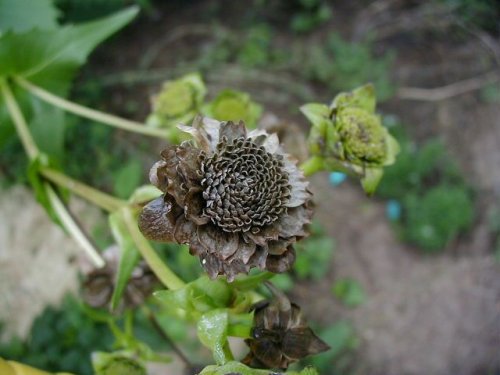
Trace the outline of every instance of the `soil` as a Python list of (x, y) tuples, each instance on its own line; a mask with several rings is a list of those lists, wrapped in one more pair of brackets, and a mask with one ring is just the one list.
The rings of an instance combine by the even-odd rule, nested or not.
[[(328, 276), (319, 283), (301, 283), (296, 286), (293, 295), (304, 307), (309, 318), (325, 325), (344, 318), (352, 321), (362, 342), (351, 369), (353, 374), (388, 375), (484, 375), (500, 373), (500, 264), (494, 259), (492, 238), (488, 228), (487, 211), (500, 202), (500, 105), (481, 100), (478, 90), (436, 101), (409, 100), (396, 96), (380, 107), (383, 112), (393, 114), (410, 127), (411, 135), (421, 141), (433, 136), (441, 136), (475, 190), (477, 214), (473, 229), (448, 246), (441, 255), (427, 256), (398, 240), (384, 216), (384, 202), (365, 196), (358, 185), (351, 181), (333, 189), (324, 173), (313, 177), (313, 188), (317, 205), (316, 216), (336, 240), (337, 248)], [(333, 2), (334, 16), (332, 22), (316, 31), (311, 40), (331, 30), (337, 30), (354, 40), (369, 31), (383, 30), (382, 36), (375, 43), (377, 50), (395, 49), (397, 53), (392, 76), (397, 86), (432, 88), (468, 79), (499, 68), (500, 44), (498, 36), (454, 26), (446, 17), (439, 19), (421, 16), (419, 2), (379, 0), (364, 8), (349, 1)], [(209, 27), (214, 8), (218, 7), (225, 27), (236, 27), (245, 10), (229, 1), (198, 1), (189, 6), (160, 5), (155, 18), (143, 18), (92, 57), (86, 75), (96, 76), (109, 83), (109, 108), (115, 113), (124, 115), (125, 104), (132, 101), (140, 104), (135, 118), (142, 120), (149, 109), (147, 99), (160, 86), (161, 80), (175, 74), (176, 56), (188, 56), (205, 41), (199, 34), (167, 40), (183, 24)], [(1, 239), (8, 238), (0, 247), (0, 295), (10, 303), (0, 301), (2, 318), (8, 319), (13, 332), (24, 333), (29, 320), (19, 312), (31, 317), (45, 304), (57, 300), (65, 289), (76, 289), (76, 267), (68, 266), (67, 259), (74, 254), (75, 245), (45, 219), (39, 209), (24, 191), (16, 189), (2, 194), (0, 205)], [(291, 110), (304, 102), (292, 90), (284, 94), (293, 78), (284, 73), (252, 77), (221, 73), (217, 69), (207, 74), (208, 89), (213, 92), (223, 86), (245, 90), (282, 118), (304, 124), (304, 119)], [(353, 277), (362, 284), (368, 295), (368, 301), (356, 309), (347, 309), (331, 296), (331, 285), (339, 277)], [(137, 72), (143, 57), (156, 48), (160, 52), (150, 68), (163, 71), (155, 81), (146, 77), (127, 86), (113, 84), (117, 72)], [(325, 100), (334, 95), (313, 83), (304, 82), (305, 94)], [(278, 37), (285, 43), (292, 43), (294, 35), (280, 31)], [(20, 224), (31, 236), (11, 235)], [(17, 207), (20, 201), (26, 204), (21, 216)], [(44, 234), (42, 239), (36, 236), (37, 230)], [(28, 292), (21, 286), (29, 282)], [(15, 298), (9, 294), (14, 288), (16, 292)], [(23, 295), (23, 302), (15, 302)]]

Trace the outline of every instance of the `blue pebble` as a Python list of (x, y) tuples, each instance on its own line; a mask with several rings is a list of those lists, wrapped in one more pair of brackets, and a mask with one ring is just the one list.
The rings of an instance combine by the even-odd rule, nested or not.
[(401, 215), (401, 204), (396, 200), (392, 199), (387, 202), (386, 207), (386, 214), (387, 218), (391, 221), (396, 221), (400, 219)]
[(347, 176), (347, 175), (341, 172), (331, 172), (329, 178), (330, 183), (334, 186), (338, 186), (339, 185), (346, 180)]

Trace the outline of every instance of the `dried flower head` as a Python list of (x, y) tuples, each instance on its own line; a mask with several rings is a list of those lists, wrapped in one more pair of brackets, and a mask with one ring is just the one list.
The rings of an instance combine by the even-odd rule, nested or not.
[(311, 196), (307, 189), (308, 184), (292, 159), (283, 151), (275, 134), (271, 135), (262, 130), (247, 131), (243, 123), (223, 122), (200, 117), (195, 119), (192, 127), (181, 126), (181, 129), (191, 134), (196, 144), (185, 142), (177, 146), (171, 146), (161, 153), (162, 159), (153, 166), (150, 173), (150, 181), (164, 192), (163, 196), (153, 201), (144, 208), (139, 219), (139, 227), (147, 238), (159, 241), (172, 241), (189, 244), (191, 254), (198, 256), (204, 268), (211, 278), (225, 274), (230, 281), (239, 273), (247, 273), (254, 266), (274, 272), (283, 272), (289, 269), (295, 260), (293, 243), (306, 234), (305, 226), (309, 223), (313, 211), (309, 208)]
[(253, 366), (260, 367), (286, 369), (292, 363), (307, 356), (320, 353), (329, 349), (328, 345), (315, 335), (304, 319), (299, 306), (290, 302), (286, 296), (271, 284), (267, 283), (268, 287), (274, 295), (273, 301), (263, 301), (255, 306), (254, 325), (252, 332), (252, 338), (245, 340), (250, 349), (249, 355), (245, 358), (244, 362)]
[[(86, 276), (83, 286), (82, 292), (84, 301), (91, 306), (95, 308), (99, 308), (108, 307), (114, 291), (119, 259), (118, 247), (114, 246), (106, 250), (104, 254), (107, 262), (103, 268), (93, 269)], [(121, 308), (125, 307), (132, 308), (141, 305), (147, 297), (149, 297), (158, 281), (156, 277), (145, 262), (141, 262), (133, 271), (125, 289)]]

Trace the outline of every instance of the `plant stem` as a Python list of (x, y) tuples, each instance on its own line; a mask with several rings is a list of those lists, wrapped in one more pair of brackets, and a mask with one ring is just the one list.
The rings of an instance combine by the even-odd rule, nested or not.
[(313, 156), (301, 164), (300, 167), (304, 173), (305, 176), (310, 176), (316, 173), (317, 172), (322, 171), (324, 167), (324, 163), (322, 158), (315, 156)]
[(104, 266), (105, 262), (96, 249), (90, 240), (82, 230), (71, 215), (62, 201), (49, 183), (45, 183), (45, 188), (50, 201), (51, 205), (59, 218), (64, 227), (92, 260), (96, 267), (100, 268)]
[(126, 205), (127, 202), (102, 192), (77, 180), (71, 178), (66, 175), (65, 174), (49, 168), (42, 168), (40, 172), (45, 178), (58, 185), (65, 188), (109, 212), (113, 212)]
[(165, 139), (168, 137), (168, 131), (156, 128), (148, 127), (141, 123), (125, 119), (89, 108), (72, 102), (55, 95), (35, 85), (21, 77), (15, 77), (15, 81), (22, 87), (32, 94), (49, 103), (64, 110), (83, 117), (128, 131), (138, 133), (144, 135)]
[(137, 226), (137, 223), (132, 214), (131, 208), (127, 207), (123, 207), (122, 209), (123, 218), (132, 238), (141, 254), (160, 281), (169, 289), (174, 290), (182, 288), (185, 284), (161, 259), (156, 253), (149, 243), (139, 230)]
[(40, 152), (33, 139), (25, 119), (13, 94), (8, 84), (5, 80), (0, 80), (0, 86), (2, 94), (4, 98), (10, 115), (15, 125), (18, 134), (20, 138), (24, 148), (30, 160), (34, 159), (38, 156)]

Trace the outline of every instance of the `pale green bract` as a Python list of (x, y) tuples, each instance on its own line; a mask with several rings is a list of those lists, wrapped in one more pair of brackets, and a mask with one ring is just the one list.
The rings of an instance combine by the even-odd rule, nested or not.
[(399, 144), (382, 124), (379, 116), (375, 113), (376, 99), (373, 85), (367, 84), (352, 91), (338, 94), (333, 100), (330, 106), (324, 104), (314, 103), (307, 104), (301, 107), (302, 113), (308, 118), (312, 125), (309, 137), (309, 148), (317, 170), (340, 171), (358, 177), (366, 193), (373, 194), (383, 174), (383, 168), (394, 163), (396, 155), (399, 151)]
[(232, 361), (222, 366), (208, 366), (198, 375), (225, 375), (230, 374), (253, 375), (268, 375), (273, 374), (280, 375), (318, 375), (317, 370), (311, 367), (308, 367), (299, 372), (300, 371), (277, 372), (269, 370), (257, 369), (250, 368), (239, 362)]

